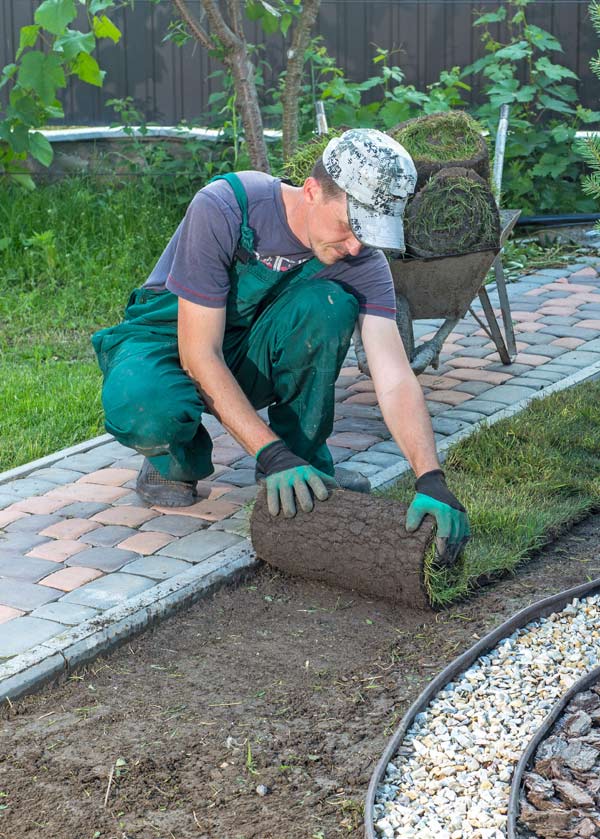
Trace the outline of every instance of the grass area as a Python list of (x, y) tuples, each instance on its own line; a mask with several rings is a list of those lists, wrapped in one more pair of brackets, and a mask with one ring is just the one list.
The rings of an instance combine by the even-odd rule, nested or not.
[(101, 377), (89, 339), (92, 332), (120, 320), (131, 288), (143, 283), (178, 224), (198, 185), (193, 185), (184, 193), (161, 187), (144, 177), (120, 185), (80, 178), (45, 186), (27, 194), (5, 185), (0, 190), (0, 398), (2, 409), (0, 427), (0, 472), (104, 432), (100, 395)]
[(481, 149), (481, 126), (464, 111), (450, 111), (412, 120), (399, 129), (387, 132), (405, 148), (415, 160), (437, 162), (444, 162), (469, 159)]
[[(535, 401), (522, 413), (480, 430), (450, 450), (444, 466), (448, 484), (469, 511), (473, 535), (458, 566), (451, 572), (438, 570), (429, 562), (426, 571), (426, 582), (433, 604), (442, 606), (461, 598), (483, 582), (512, 571), (537, 549), (578, 520), (600, 507), (600, 382), (586, 382), (576, 387)], [(408, 503), (414, 495), (413, 480), (407, 477), (384, 493), (388, 497)]]

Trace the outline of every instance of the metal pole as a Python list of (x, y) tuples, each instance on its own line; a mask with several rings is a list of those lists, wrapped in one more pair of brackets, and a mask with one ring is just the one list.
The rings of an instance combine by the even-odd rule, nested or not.
[(320, 135), (327, 134), (329, 130), (323, 101), (319, 100), (315, 102), (316, 120), (316, 126), (317, 134)]

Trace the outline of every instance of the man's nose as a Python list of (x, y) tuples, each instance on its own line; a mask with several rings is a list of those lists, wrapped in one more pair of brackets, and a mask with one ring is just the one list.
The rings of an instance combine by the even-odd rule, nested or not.
[(346, 247), (349, 254), (353, 256), (357, 256), (362, 248), (362, 243), (352, 234), (346, 241)]

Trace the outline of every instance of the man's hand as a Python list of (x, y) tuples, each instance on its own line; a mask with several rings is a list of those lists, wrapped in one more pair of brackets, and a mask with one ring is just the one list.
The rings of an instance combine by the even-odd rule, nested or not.
[(268, 509), (272, 516), (277, 516), (282, 509), (284, 517), (294, 517), (297, 511), (296, 500), (304, 513), (313, 511), (313, 494), (321, 502), (329, 497), (331, 489), (338, 486), (334, 478), (313, 467), (307, 462), (293, 454), (282, 441), (278, 440), (263, 447), (257, 454), (258, 468), (266, 480)]
[(468, 518), (464, 508), (446, 486), (444, 473), (440, 468), (421, 475), (415, 483), (416, 495), (407, 512), (406, 521), (406, 530), (411, 533), (418, 528), (426, 514), (432, 515), (437, 522), (436, 549), (439, 563), (450, 567), (454, 565), (461, 551), (470, 538), (470, 530)]

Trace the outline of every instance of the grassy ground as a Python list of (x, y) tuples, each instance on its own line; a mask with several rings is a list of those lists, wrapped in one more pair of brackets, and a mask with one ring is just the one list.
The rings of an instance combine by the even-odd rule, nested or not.
[[(600, 382), (590, 382), (533, 402), (526, 410), (514, 417), (484, 428), (453, 448), (449, 453), (444, 467), (449, 485), (469, 511), (473, 536), (457, 569), (451, 574), (430, 569), (427, 582), (433, 602), (443, 605), (459, 598), (490, 577), (510, 572), (532, 552), (593, 510), (600, 510)], [(406, 478), (384, 495), (409, 503), (413, 495), (413, 479)]]
[(92, 331), (120, 320), (130, 289), (143, 283), (176, 227), (197, 187), (191, 185), (187, 194), (160, 189), (142, 177), (118, 187), (79, 178), (40, 188), (29, 195), (7, 187), (0, 190), (0, 361), (0, 403), (3, 407), (0, 425), (0, 471), (7, 469), (103, 432), (100, 387), (101, 378), (89, 340)]

